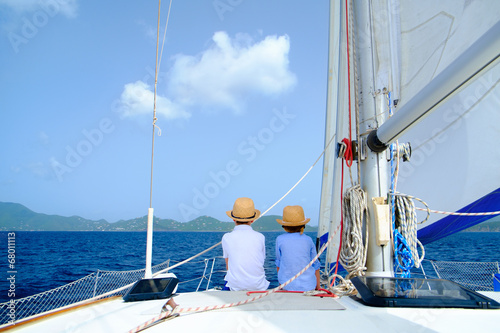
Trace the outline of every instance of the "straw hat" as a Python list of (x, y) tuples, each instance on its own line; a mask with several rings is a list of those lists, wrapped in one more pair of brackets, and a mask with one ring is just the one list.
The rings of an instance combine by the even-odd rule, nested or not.
[(286, 206), (283, 210), (283, 218), (282, 220), (278, 219), (276, 221), (280, 224), (284, 226), (301, 226), (307, 224), (310, 220), (310, 218), (305, 218), (304, 212), (302, 207), (298, 205), (294, 205), (296, 206)]
[(255, 220), (260, 216), (260, 210), (255, 209), (253, 200), (249, 198), (244, 197), (236, 199), (236, 200), (233, 206), (233, 211), (227, 211), (226, 214), (232, 219), (236, 221), (243, 222), (247, 222)]

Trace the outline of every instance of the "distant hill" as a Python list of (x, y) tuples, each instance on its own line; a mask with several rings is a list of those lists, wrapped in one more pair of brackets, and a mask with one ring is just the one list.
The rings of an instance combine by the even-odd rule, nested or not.
[(32, 211), (21, 204), (0, 202), (0, 231), (79, 231), (102, 230), (106, 230), (109, 224), (106, 220), (92, 221), (77, 216), (65, 217), (57, 215), (49, 215), (37, 213)]
[[(0, 231), (145, 231), (147, 223), (147, 216), (110, 223), (103, 219), (96, 221), (90, 220), (77, 216), (66, 217), (57, 215), (48, 215), (34, 212), (21, 204), (0, 202)], [(234, 222), (224, 222), (208, 216), (201, 216), (189, 222), (180, 222), (170, 219), (161, 219), (154, 216), (153, 223), (154, 231), (187, 231), (191, 232), (200, 231), (216, 231), (225, 232), (234, 229)], [(282, 231), (281, 226), (275, 221), (282, 216), (271, 215), (262, 217), (251, 226), (258, 231)], [(306, 226), (306, 231), (311, 232), (318, 231), (315, 227)]]
[(493, 221), (487, 221), (474, 226), (464, 230), (464, 232), (500, 232), (500, 219), (495, 217)]

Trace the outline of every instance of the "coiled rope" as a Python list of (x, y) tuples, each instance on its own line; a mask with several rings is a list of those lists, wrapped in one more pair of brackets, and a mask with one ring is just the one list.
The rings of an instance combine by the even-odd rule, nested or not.
[(367, 229), (365, 235), (365, 239), (363, 242), (363, 218), (367, 210), (366, 196), (359, 184), (346, 190), (344, 195), (342, 204), (343, 208), (343, 218), (344, 224), (342, 230), (342, 245), (340, 251), (340, 262), (345, 269), (349, 272), (345, 279), (350, 279), (351, 277), (363, 275), (366, 268), (367, 247), (368, 235)]
[[(357, 292), (356, 288), (355, 287), (351, 281), (346, 279), (340, 275), (339, 274), (335, 274), (330, 276), (329, 277), (329, 283), (330, 287), (328, 289), (336, 295), (341, 296), (339, 297), (351, 295)], [(333, 283), (337, 278), (341, 282), (334, 285), (332, 285)]]
[[(396, 204), (396, 225), (400, 234), (406, 241), (400, 243), (400, 248), (398, 249), (401, 253), (401, 258), (405, 258), (400, 263), (400, 267), (404, 272), (408, 272), (414, 266), (418, 269), (425, 255), (425, 250), (422, 244), (417, 238), (417, 218), (415, 210), (415, 206), (411, 198), (397, 194), (395, 198)], [(417, 245), (422, 249), (422, 255), (420, 256), (418, 252)], [(411, 257), (411, 261), (407, 259)], [(407, 265), (403, 262), (409, 263)]]
[[(390, 193), (395, 201), (395, 226), (394, 233), (395, 255), (395, 272), (400, 274), (403, 277), (410, 277), (410, 272), (412, 267), (419, 268), (421, 263), (425, 256), (425, 249), (421, 242), (417, 239), (417, 224), (421, 224), (427, 221), (431, 215), (427, 204), (421, 199), (400, 193)], [(425, 219), (421, 222), (417, 222), (417, 217), (413, 200), (414, 199), (421, 202), (427, 209), (427, 214)], [(422, 255), (419, 255), (417, 245), (421, 248)]]

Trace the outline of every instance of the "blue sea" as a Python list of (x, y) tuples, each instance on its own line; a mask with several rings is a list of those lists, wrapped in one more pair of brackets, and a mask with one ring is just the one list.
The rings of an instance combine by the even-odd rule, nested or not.
[[(0, 285), (0, 303), (10, 300), (8, 293), (11, 280), (7, 280), (10, 276), (15, 275), (15, 298), (21, 298), (51, 289), (79, 279), (98, 270), (117, 271), (141, 269), (145, 266), (146, 232), (15, 232), (14, 242), (8, 242), (8, 232), (0, 232), (0, 241), (2, 245), (4, 256), (0, 261), (1, 276)], [(458, 233), (425, 246), (426, 259), (453, 261), (500, 261), (500, 233)], [(159, 264), (170, 258), (172, 264), (188, 258), (219, 242), (224, 234), (220, 232), (154, 232), (153, 265)], [(174, 270), (180, 281), (179, 292), (196, 290), (200, 280), (192, 280), (202, 275), (204, 265), (203, 258), (222, 257), (222, 248), (219, 246), (199, 258), (194, 259), (192, 264), (186, 264)], [(267, 257), (265, 269), (267, 278), (271, 283), (270, 287), (278, 286), (274, 261), (274, 242), (280, 232), (265, 232)], [(214, 270), (218, 272), (212, 276), (210, 287), (223, 286), (223, 282), (225, 264), (223, 258), (218, 258)], [(14, 248), (15, 261), (11, 268), (9, 261), (11, 257)], [(316, 233), (307, 233), (315, 241)], [(202, 287), (206, 288), (206, 280)]]

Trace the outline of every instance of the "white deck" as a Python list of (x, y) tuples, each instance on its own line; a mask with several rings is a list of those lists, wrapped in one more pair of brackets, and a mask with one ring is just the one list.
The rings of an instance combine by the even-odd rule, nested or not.
[[(252, 303), (233, 308), (197, 313), (183, 314), (148, 328), (145, 332), (307, 332), (334, 331), (377, 332), (476, 332), (481, 331), (492, 332), (497, 330), (500, 319), (500, 310), (385, 308), (368, 307), (359, 302), (355, 297), (344, 297), (340, 299), (311, 297), (298, 294), (279, 293), (270, 295)], [(43, 318), (13, 327), (12, 332), (127, 332), (158, 315), (165, 301), (161, 300), (125, 303), (119, 298), (110, 300)], [(175, 301), (183, 308), (231, 303), (253, 297), (241, 292), (207, 291), (209, 292), (187, 293), (176, 296)], [(489, 297), (500, 299), (500, 293), (486, 292)]]

